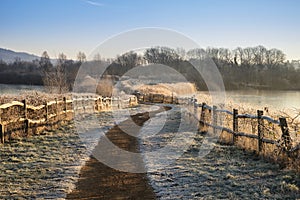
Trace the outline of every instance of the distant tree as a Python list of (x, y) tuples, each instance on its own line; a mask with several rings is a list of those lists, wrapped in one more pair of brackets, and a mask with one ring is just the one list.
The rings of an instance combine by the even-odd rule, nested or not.
[(197, 49), (192, 49), (187, 52), (187, 58), (189, 59), (193, 59), (204, 60), (206, 56), (206, 53), (204, 49), (200, 48), (195, 48)]
[(96, 61), (101, 61), (101, 55), (98, 53), (94, 55), (93, 60)]
[(46, 72), (51, 70), (53, 66), (50, 60), (50, 58), (47, 52), (48, 51), (44, 51), (42, 54), (42, 55), (39, 62), (40, 67), (44, 73), (45, 72)]
[(184, 48), (176, 48), (176, 53), (181, 59), (185, 59), (186, 57), (187, 52), (186, 52)]
[(132, 68), (138, 65), (139, 63), (139, 59), (140, 59), (138, 55), (136, 55), (138, 54), (132, 51), (131, 51), (129, 52), (128, 52), (117, 57), (117, 63), (124, 67), (127, 67)]
[(48, 55), (46, 51), (45, 52), (44, 51), (40, 60), (40, 66), (42, 70), (43, 80), (44, 84), (47, 88), (49, 93), (60, 93), (60, 94), (65, 92), (68, 91), (67, 77), (66, 74), (67, 59), (66, 55), (62, 53), (58, 55), (57, 64), (53, 66)]
[(206, 50), (207, 55), (216, 63), (216, 65), (220, 66), (219, 65), (220, 59), (219, 55), (220, 57), (220, 49), (211, 47), (208, 47)]
[(234, 62), (237, 66), (239, 64), (241, 65), (244, 61), (244, 52), (242, 48), (241, 47), (237, 47), (234, 51), (233, 49), (234, 56), (235, 54), (234, 58)]
[(219, 51), (219, 60), (223, 63), (231, 63), (232, 61), (232, 53), (229, 49), (225, 48), (220, 48)]
[(271, 67), (276, 67), (276, 66), (284, 64), (285, 58), (286, 57), (284, 53), (280, 50), (276, 49), (271, 49), (266, 52), (266, 63), (265, 63), (268, 67), (273, 68)]
[(82, 52), (81, 51), (77, 54), (77, 58), (78, 62), (82, 63), (86, 61), (86, 55)]
[(259, 46), (252, 48), (252, 52), (254, 59), (253, 58), (254, 64), (254, 65), (261, 66), (264, 64), (265, 64), (266, 58), (267, 49), (264, 46), (260, 45)]
[(157, 47), (155, 48), (150, 48), (145, 51), (144, 55), (144, 59), (150, 63), (168, 64), (177, 62), (181, 59), (180, 58), (176, 51), (173, 49), (166, 47)]
[(54, 88), (54, 81), (53, 66), (50, 60), (50, 58), (47, 52), (48, 51), (44, 51), (40, 59), (39, 63), (42, 75), (42, 78), (44, 86), (47, 88), (48, 92), (52, 93)]
[(58, 57), (58, 62), (55, 68), (55, 76), (56, 86), (59, 94), (64, 93), (68, 91), (67, 77), (66, 74), (67, 58), (65, 54), (61, 53)]
[(248, 48), (244, 48), (243, 51), (244, 58), (242, 63), (240, 64), (244, 66), (249, 66), (254, 65), (254, 58), (253, 49), (250, 47), (246, 47)]

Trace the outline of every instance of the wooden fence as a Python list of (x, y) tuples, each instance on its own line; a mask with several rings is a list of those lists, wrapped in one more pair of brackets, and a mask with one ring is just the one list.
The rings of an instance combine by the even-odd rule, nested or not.
[[(277, 161), (282, 161), (284, 162), (288, 160), (299, 166), (299, 154), (300, 144), (293, 144), (286, 118), (282, 117), (278, 119), (274, 119), (268, 116), (265, 116), (262, 110), (257, 110), (257, 114), (239, 114), (238, 108), (231, 111), (219, 108), (215, 106), (210, 106), (205, 103), (197, 103), (197, 100), (192, 98), (187, 98), (167, 97), (163, 95), (154, 94), (140, 95), (138, 98), (141, 103), (145, 102), (160, 103), (169, 103), (186, 104), (189, 114), (196, 118), (199, 122), (199, 130), (204, 133), (209, 131), (213, 133), (220, 132), (219, 142), (237, 146), (243, 149), (256, 151), (259, 154)], [(245, 121), (248, 119), (251, 127), (247, 128)], [(274, 135), (276, 131), (277, 136)]]
[(73, 95), (72, 99), (68, 99), (64, 97), (60, 100), (56, 99), (38, 106), (28, 105), (26, 99), (20, 102), (18, 101), (12, 101), (12, 102), (0, 105), (0, 135), (1, 143), (3, 143), (11, 138), (27, 136), (33, 134), (38, 134), (47, 127), (51, 127), (52, 128), (62, 122), (71, 120), (74, 116), (74, 112), (86, 113), (109, 110), (113, 108), (118, 109), (133, 106), (137, 104), (137, 100), (135, 96), (126, 99), (116, 98), (104, 98), (100, 96), (93, 96)]

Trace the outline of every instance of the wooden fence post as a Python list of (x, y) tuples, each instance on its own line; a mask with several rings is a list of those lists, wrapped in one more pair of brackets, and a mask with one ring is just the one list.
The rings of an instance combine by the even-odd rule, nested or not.
[(197, 119), (198, 118), (197, 114), (198, 108), (197, 99), (194, 99), (193, 108), (194, 106), (194, 115), (196, 118)]
[(236, 144), (237, 139), (237, 135), (236, 135), (238, 132), (238, 111), (237, 109), (233, 109), (233, 141), (232, 141), (234, 146), (234, 144)]
[(103, 101), (102, 97), (99, 97), (98, 101), (99, 99), (99, 103), (98, 106), (99, 104), (98, 110), (101, 111), (99, 110), (103, 109), (103, 103), (102, 99)]
[(4, 133), (4, 126), (2, 124), (1, 117), (2, 113), (2, 109), (0, 109), (0, 132), (1, 136), (0, 134), (1, 142), (3, 145), (4, 143), (5, 136)]
[(24, 118), (27, 119), (27, 110), (26, 99), (24, 99), (23, 101), (22, 99), (24, 113)]
[(58, 102), (57, 98), (55, 98), (56, 106), (56, 113), (55, 111), (56, 115), (56, 121), (59, 121), (59, 109)]
[(206, 104), (204, 101), (201, 106), (201, 112), (200, 116), (199, 125), (203, 127), (204, 129), (205, 125), (205, 108)]
[(90, 110), (88, 111), (93, 112), (95, 111), (94, 108), (94, 101), (91, 99), (93, 98), (91, 95), (87, 97), (88, 99), (87, 98), (88, 105), (90, 108)]
[(129, 108), (131, 106), (132, 102), (131, 97), (129, 97)]
[(27, 119), (25, 119), (25, 132), (28, 137), (29, 129), (29, 120)]
[(46, 123), (48, 120), (49, 111), (48, 108), (48, 104), (46, 101), (45, 106), (45, 117)]
[(67, 110), (67, 102), (66, 97), (63, 97), (64, 106), (63, 110), (66, 114), (67, 112), (66, 113)]
[(140, 101), (143, 103), (145, 103), (145, 95), (144, 94), (140, 96), (143, 98), (140, 98)]
[(121, 107), (121, 98), (119, 96), (117, 100), (119, 102), (117, 104), (119, 105), (117, 106), (119, 110)]
[(262, 150), (263, 144), (262, 146), (263, 132), (263, 121), (262, 117), (263, 115), (263, 111), (259, 110), (257, 110), (258, 126), (258, 151), (261, 152)]
[(25, 98), (22, 102), (23, 102), (24, 117), (25, 120), (24, 121), (25, 124), (23, 125), (25, 126), (24, 129), (26, 135), (28, 135), (29, 129), (29, 121), (27, 117), (27, 103)]
[(93, 112), (96, 112), (97, 108), (96, 110), (97, 106), (97, 100), (95, 100), (95, 99), (92, 95), (91, 99), (92, 98), (91, 100), (92, 104)]
[(289, 132), (288, 126), (287, 123), (286, 118), (279, 118), (281, 130), (282, 132), (282, 136), (281, 138), (283, 139), (286, 150), (290, 150), (292, 146), (291, 142), (291, 138)]
[(4, 144), (5, 140), (5, 136), (4, 125), (0, 124), (0, 129), (1, 139), (1, 143)]
[(205, 108), (206, 104), (204, 101), (201, 106), (201, 112), (200, 121), (203, 121), (204, 123), (205, 117)]
[(217, 106), (214, 105), (212, 111), (213, 111), (212, 115), (213, 119), (212, 118), (213, 122), (213, 134), (215, 135), (217, 131), (217, 127), (216, 129), (217, 123), (217, 119), (218, 121), (217, 117), (217, 113), (216, 109), (217, 111)]

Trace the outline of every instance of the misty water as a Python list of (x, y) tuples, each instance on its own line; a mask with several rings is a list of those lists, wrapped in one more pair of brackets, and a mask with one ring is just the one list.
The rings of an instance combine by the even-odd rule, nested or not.
[[(271, 106), (275, 108), (282, 109), (289, 108), (291, 109), (296, 108), (300, 108), (300, 91), (279, 91), (257, 90), (234, 90), (232, 91), (226, 91), (226, 95), (227, 99), (234, 101), (236, 103), (243, 103), (252, 104), (256, 106), (262, 107), (266, 107)], [(26, 85), (18, 85), (0, 84), (0, 94), (19, 94), (25, 91), (30, 91), (35, 90), (40, 91), (44, 91), (44, 86)], [(209, 92), (204, 92), (207, 93)]]
[[(283, 91), (279, 90), (275, 91), (267, 90), (233, 90), (231, 91), (225, 91), (225, 95), (226, 99), (225, 103), (230, 105), (232, 103), (237, 105), (242, 104), (249, 106), (253, 105), (254, 107), (262, 109), (266, 107), (270, 108), (274, 110), (292, 109), (300, 109), (300, 91)], [(217, 98), (220, 93), (211, 92), (211, 93), (206, 91), (202, 91), (197, 93), (197, 97), (200, 102), (206, 101), (207, 100), (200, 95), (204, 94), (205, 96), (210, 95), (216, 95)]]
[(277, 91), (255, 90), (238, 90), (236, 91), (226, 91), (226, 96), (231, 99), (235, 102), (238, 103), (242, 103), (253, 104), (260, 107), (264, 107), (271, 106), (275, 108), (281, 109), (285, 109), (287, 108), (291, 109), (296, 108), (300, 109), (300, 91)]
[(0, 84), (0, 95), (7, 94), (15, 94), (15, 95), (19, 94), (23, 92), (36, 90), (37, 91), (44, 91), (44, 87), (43, 86), (29, 85), (20, 85)]

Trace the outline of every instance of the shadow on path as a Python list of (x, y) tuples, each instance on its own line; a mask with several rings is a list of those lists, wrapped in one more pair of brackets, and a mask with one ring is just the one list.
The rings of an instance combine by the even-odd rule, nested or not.
[[(67, 195), (67, 199), (156, 199), (156, 197), (151, 186), (149, 185), (146, 173), (132, 173), (122, 172), (107, 166), (96, 159), (95, 157), (91, 156), (91, 158), (87, 161), (85, 166), (80, 170), (80, 177), (76, 185), (76, 189)], [(115, 145), (127, 151), (134, 152), (138, 152), (138, 139), (122, 131), (118, 125), (117, 125), (108, 131), (106, 137)], [(140, 129), (144, 123), (149, 119), (151, 115), (170, 109), (169, 107), (165, 107), (152, 113), (144, 113), (135, 115), (120, 124), (121, 127), (126, 125), (130, 126), (130, 121), (133, 120), (138, 125), (136, 129)], [(144, 164), (141, 156), (133, 161), (129, 159), (126, 163), (121, 163), (129, 167), (138, 163), (144, 166)], [(95, 148), (94, 153), (102, 145), (102, 138)], [(134, 130), (136, 133), (140, 130)]]

